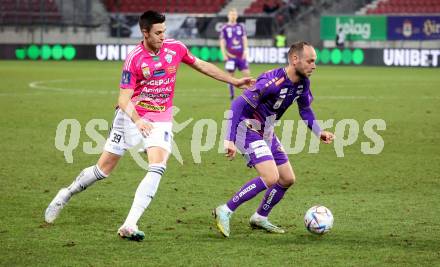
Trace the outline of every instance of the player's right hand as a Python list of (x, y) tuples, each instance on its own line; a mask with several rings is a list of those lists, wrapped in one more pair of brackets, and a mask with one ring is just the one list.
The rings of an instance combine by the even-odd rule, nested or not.
[(225, 140), (224, 142), (225, 156), (228, 157), (229, 160), (231, 160), (235, 157), (236, 153), (236, 147), (233, 141)]
[(331, 144), (335, 137), (336, 136), (332, 133), (327, 131), (323, 131), (320, 133), (320, 137), (321, 141), (322, 141), (326, 144)]
[(139, 119), (139, 120), (135, 122), (135, 124), (141, 133), (144, 137), (148, 137), (151, 131), (154, 127), (150, 122), (147, 122), (141, 119)]
[(253, 77), (243, 77), (239, 79), (235, 78), (234, 78), (235, 80), (233, 84), (235, 86), (242, 89), (246, 89), (251, 87), (255, 85), (256, 81)]

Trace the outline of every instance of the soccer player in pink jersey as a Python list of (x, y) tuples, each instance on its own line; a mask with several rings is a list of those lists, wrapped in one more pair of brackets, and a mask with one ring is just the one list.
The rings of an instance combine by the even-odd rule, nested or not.
[(172, 39), (165, 39), (165, 16), (155, 11), (148, 10), (139, 17), (139, 23), (143, 36), (143, 41), (130, 52), (126, 59), (123, 67), (118, 104), (110, 133), (97, 164), (84, 169), (68, 187), (62, 188), (50, 203), (45, 212), (45, 221), (52, 224), (73, 195), (82, 191), (97, 181), (106, 178), (115, 167), (126, 150), (142, 142), (145, 148), (149, 164), (148, 172), (139, 185), (136, 191), (132, 206), (126, 219), (118, 231), (118, 235), (126, 239), (139, 241), (144, 239), (145, 234), (138, 229), (137, 223), (145, 210), (149, 205), (157, 190), (162, 176), (166, 168), (166, 164), (171, 151), (173, 134), (172, 133), (172, 102), (174, 94), (176, 75), (181, 61), (200, 72), (217, 80), (233, 84), (238, 87), (250, 87), (255, 81), (248, 77), (237, 79), (232, 77), (214, 65), (192, 56), (183, 43)]

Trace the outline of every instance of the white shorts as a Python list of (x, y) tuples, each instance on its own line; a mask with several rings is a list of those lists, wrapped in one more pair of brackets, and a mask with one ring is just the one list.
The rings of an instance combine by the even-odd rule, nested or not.
[(138, 145), (138, 144), (142, 142), (142, 146), (146, 149), (155, 146), (160, 147), (171, 153), (173, 133), (172, 132), (172, 122), (152, 122), (153, 128), (148, 137), (143, 137), (139, 130), (126, 113), (119, 109), (117, 109), (110, 132), (103, 150), (122, 156), (126, 150)]

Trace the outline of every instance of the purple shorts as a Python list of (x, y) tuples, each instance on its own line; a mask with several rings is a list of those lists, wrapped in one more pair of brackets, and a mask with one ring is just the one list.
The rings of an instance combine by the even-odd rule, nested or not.
[(272, 135), (271, 140), (264, 140), (263, 136), (259, 133), (251, 130), (247, 130), (245, 139), (244, 143), (237, 140), (236, 144), (238, 149), (242, 152), (244, 156), (248, 161), (247, 166), (252, 167), (261, 162), (269, 160), (274, 160), (277, 166), (284, 164), (288, 161), (288, 157), (284, 150), (284, 149), (279, 140), (275, 134)]
[(241, 71), (249, 68), (248, 65), (248, 63), (246, 59), (238, 58), (229, 58), (225, 63), (225, 69), (230, 72), (234, 72), (237, 69)]

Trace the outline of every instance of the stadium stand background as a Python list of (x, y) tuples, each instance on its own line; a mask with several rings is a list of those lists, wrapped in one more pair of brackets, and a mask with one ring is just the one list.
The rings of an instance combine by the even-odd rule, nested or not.
[[(307, 40), (318, 47), (335, 47), (334, 41), (323, 41), (320, 37), (320, 20), (322, 15), (339, 15), (344, 14), (373, 16), (379, 14), (438, 14), (440, 10), (440, 0), (291, 0), (167, 0), (161, 1), (143, 0), (5, 0), (0, 0), (0, 44), (9, 44), (136, 44), (140, 38), (126, 38), (121, 35), (111, 36), (112, 27), (123, 27), (123, 15), (130, 15), (134, 18), (146, 9), (153, 8), (168, 14), (187, 14), (198, 18), (203, 17), (214, 18), (220, 16), (224, 18), (231, 7), (237, 8), (240, 17), (253, 16), (258, 19), (267, 18), (274, 22), (269, 25), (272, 35), (265, 38), (249, 38), (250, 46), (273, 46), (273, 36), (282, 29), (286, 33), (288, 43), (301, 39)], [(436, 41), (399, 41), (347, 42), (348, 47), (378, 48), (383, 47), (438, 48), (440, 44)], [(188, 45), (201, 45), (214, 46), (218, 45), (217, 35), (210, 38), (179, 38)]]
[[(163, 1), (141, 0), (37, 0), (1, 0), (0, 11), (0, 31), (1, 43), (66, 43), (85, 44), (108, 43), (137, 43), (132, 38), (120, 39), (109, 36), (112, 15), (121, 13), (134, 15), (138, 15), (141, 11), (151, 8), (170, 14), (176, 13), (191, 14), (199, 16), (226, 16), (228, 10), (232, 7), (237, 8), (240, 16), (249, 15), (274, 18), (273, 33), (275, 34), (282, 27), (285, 31), (289, 42), (299, 39), (306, 39), (317, 45), (319, 44), (319, 15), (326, 10), (337, 10), (342, 13), (352, 13), (370, 1), (363, 1), (297, 0), (284, 1), (280, 0), (214, 0), (210, 1), (196, 0), (167, 0)], [(270, 38), (265, 40), (254, 40), (250, 39), (251, 45), (271, 46), (273, 42)], [(217, 41), (196, 40), (183, 40), (191, 44), (203, 44), (214, 45)]]

